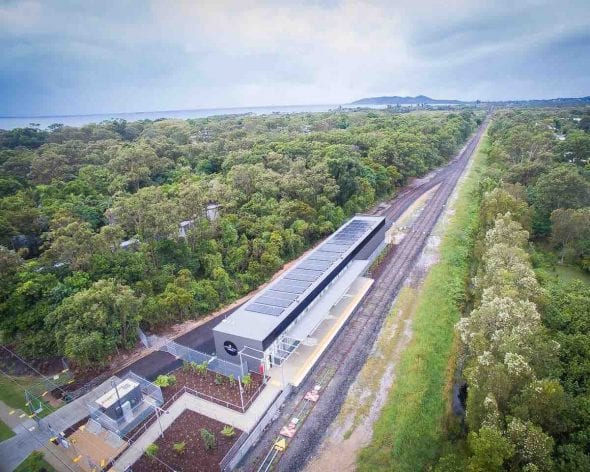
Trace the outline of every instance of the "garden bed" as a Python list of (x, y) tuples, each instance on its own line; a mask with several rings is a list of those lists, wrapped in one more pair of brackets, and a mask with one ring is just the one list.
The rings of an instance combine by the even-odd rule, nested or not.
[[(164, 432), (164, 438), (159, 438), (155, 443), (158, 448), (154, 458), (145, 454), (130, 467), (135, 472), (171, 472), (161, 461), (168, 465), (178, 472), (207, 472), (219, 470), (219, 463), (242, 433), (235, 428), (235, 434), (231, 437), (226, 437), (220, 433), (225, 425), (215, 420), (186, 409)], [(207, 450), (200, 432), (204, 427), (215, 436), (215, 447)], [(184, 451), (180, 453), (174, 450), (173, 446), (181, 442), (185, 443)]]
[[(240, 396), (239, 385), (237, 380), (230, 382), (229, 378), (208, 370), (203, 374), (188, 370), (184, 368), (180, 368), (172, 373), (176, 378), (176, 384), (166, 387), (161, 387), (165, 403), (184, 387), (194, 390), (208, 400), (237, 411), (242, 411), (242, 401)], [(251, 383), (248, 387), (244, 386), (242, 394), (245, 410), (262, 390), (260, 387), (263, 383), (263, 376), (255, 373), (250, 373), (251, 379)]]

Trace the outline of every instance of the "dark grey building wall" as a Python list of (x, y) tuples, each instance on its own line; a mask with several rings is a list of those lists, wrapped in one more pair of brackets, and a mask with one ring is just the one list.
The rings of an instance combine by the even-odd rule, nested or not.
[[(240, 360), (239, 354), (233, 356), (229, 354), (224, 345), (227, 341), (231, 342), (236, 346), (238, 353), (247, 345), (252, 348), (256, 349), (263, 350), (262, 343), (251, 339), (240, 336), (214, 332), (216, 354), (218, 358), (232, 363), (239, 364)], [(244, 361), (248, 363), (248, 369), (257, 372), (261, 361), (248, 357), (244, 356)]]
[(384, 242), (386, 230), (385, 226), (382, 226), (376, 234), (368, 241), (365, 244), (359, 252), (354, 258), (356, 260), (363, 260), (368, 259), (375, 250)]
[[(132, 390), (125, 395), (120, 396), (120, 404), (123, 405), (127, 401), (129, 401), (132, 408), (134, 407), (142, 401), (141, 387), (137, 386)], [(119, 405), (119, 401), (115, 401), (108, 409), (103, 410), (106, 415), (113, 419), (117, 420), (123, 416), (123, 413)]]

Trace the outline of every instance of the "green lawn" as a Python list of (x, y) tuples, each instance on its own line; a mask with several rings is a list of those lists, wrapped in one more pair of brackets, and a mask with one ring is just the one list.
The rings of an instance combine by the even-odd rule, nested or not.
[(50, 464), (45, 461), (43, 457), (43, 453), (35, 451), (29, 455), (13, 472), (56, 472), (54, 468)]
[(474, 195), (486, 155), (479, 151), (470, 171), (460, 190), (459, 197), (455, 204), (455, 214), (447, 228), (440, 247), (441, 260), (430, 271), (420, 292), (412, 325), (413, 338), (401, 358), (396, 375), (396, 380), (388, 396), (387, 402), (374, 426), (372, 441), (362, 450), (357, 459), (358, 471), (405, 471), (412, 472), (427, 469), (438, 455), (443, 443), (443, 422), (454, 371), (455, 341), (454, 325), (460, 317), (465, 293), (465, 285), (469, 275), (469, 261), (477, 220), (479, 201)]
[(554, 266), (557, 276), (560, 281), (569, 282), (576, 280), (580, 280), (586, 284), (590, 284), (590, 274), (575, 266), (556, 265)]
[(5, 440), (13, 436), (14, 434), (10, 427), (0, 420), (0, 442)]
[[(38, 386), (38, 380), (36, 377), (28, 376), (8, 377), (4, 374), (0, 374), (0, 400), (10, 407), (20, 409), (29, 415), (30, 411), (26, 404), (24, 389), (36, 387), (36, 390), (39, 390)], [(43, 417), (56, 409), (46, 403), (43, 413), (39, 416)]]

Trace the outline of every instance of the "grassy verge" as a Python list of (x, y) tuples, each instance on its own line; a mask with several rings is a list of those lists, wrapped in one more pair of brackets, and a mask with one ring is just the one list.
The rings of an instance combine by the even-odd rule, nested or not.
[(404, 332), (404, 323), (412, 315), (416, 296), (415, 289), (405, 286), (401, 291), (391, 312), (386, 319), (379, 335), (375, 351), (367, 360), (359, 374), (341, 409), (338, 419), (342, 424), (348, 420), (350, 424), (349, 428), (344, 435), (344, 439), (348, 439), (354, 430), (369, 414), (380, 389), (382, 380), (392, 362), (397, 362), (396, 349)]
[(359, 455), (357, 462), (359, 471), (413, 471), (424, 470), (438, 455), (443, 439), (443, 420), (448, 397), (447, 393), (452, 375), (449, 371), (450, 360), (454, 358), (456, 350), (455, 345), (454, 324), (460, 319), (469, 271), (470, 255), (476, 226), (479, 203), (475, 197), (478, 181), (484, 164), (485, 154), (479, 151), (466, 178), (460, 188), (458, 198), (454, 205), (455, 213), (447, 227), (440, 248), (440, 261), (432, 267), (424, 282), (413, 319), (413, 338), (402, 356), (396, 375), (396, 380), (381, 414), (375, 425), (371, 442)]
[(555, 265), (554, 269), (557, 275), (558, 280), (565, 282), (571, 282), (575, 280), (579, 280), (587, 284), (590, 284), (590, 274), (589, 274), (576, 266)]
[[(39, 380), (35, 377), (22, 376), (16, 377), (10, 377), (4, 374), (0, 374), (0, 400), (8, 406), (12, 408), (19, 409), (28, 414), (30, 413), (29, 407), (26, 404), (25, 393), (25, 389), (29, 388), (38, 390)], [(43, 417), (57, 409), (45, 402), (43, 412), (38, 416)]]
[(15, 435), (14, 434), (14, 433), (10, 427), (0, 420), (0, 442), (1, 442)]
[(13, 472), (56, 472), (54, 468), (43, 458), (43, 453), (35, 451), (29, 455)]
[(12, 380), (14, 378), (4, 375), (0, 375), (0, 400), (4, 402), (8, 407), (15, 408), (28, 412), (25, 399), (24, 389), (33, 384), (32, 378), (24, 377)]

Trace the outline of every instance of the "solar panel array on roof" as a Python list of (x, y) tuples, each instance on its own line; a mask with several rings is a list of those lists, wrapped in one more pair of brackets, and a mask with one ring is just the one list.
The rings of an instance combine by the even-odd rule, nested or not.
[(284, 308), (258, 303), (252, 303), (248, 305), (248, 310), (253, 311), (260, 313), (276, 316), (279, 316), (284, 310)]
[(304, 281), (313, 282), (322, 275), (324, 271), (310, 270), (300, 269), (296, 268), (296, 269), (289, 271), (284, 277), (285, 280), (289, 280)]
[(330, 267), (333, 264), (329, 261), (309, 259), (309, 257), (296, 267), (303, 269), (319, 270), (323, 271)]
[(283, 278), (274, 284), (257, 298), (245, 306), (245, 310), (279, 317), (286, 308), (296, 301), (298, 296), (303, 293), (333, 265), (367, 230), (371, 225), (367, 221), (353, 220), (306, 258), (294, 268), (287, 272)]
[(289, 306), (293, 301), (293, 300), (284, 299), (280, 298), (275, 298), (271, 296), (267, 296), (265, 293), (265, 296), (262, 296), (257, 299), (257, 303), (260, 303), (268, 305), (281, 307), (285, 308)]
[(285, 279), (279, 281), (272, 286), (272, 291), (277, 291), (282, 293), (293, 294), (297, 295), (303, 293), (311, 284), (311, 282), (306, 282), (298, 281), (290, 279)]
[(271, 297), (279, 299), (291, 301), (291, 302), (297, 299), (298, 294), (293, 293), (283, 292), (271, 289), (270, 289), (266, 291), (265, 295)]
[(323, 252), (319, 249), (313, 254), (305, 260), (320, 260), (332, 262), (338, 259), (339, 257), (340, 256), (336, 253), (330, 252)]

